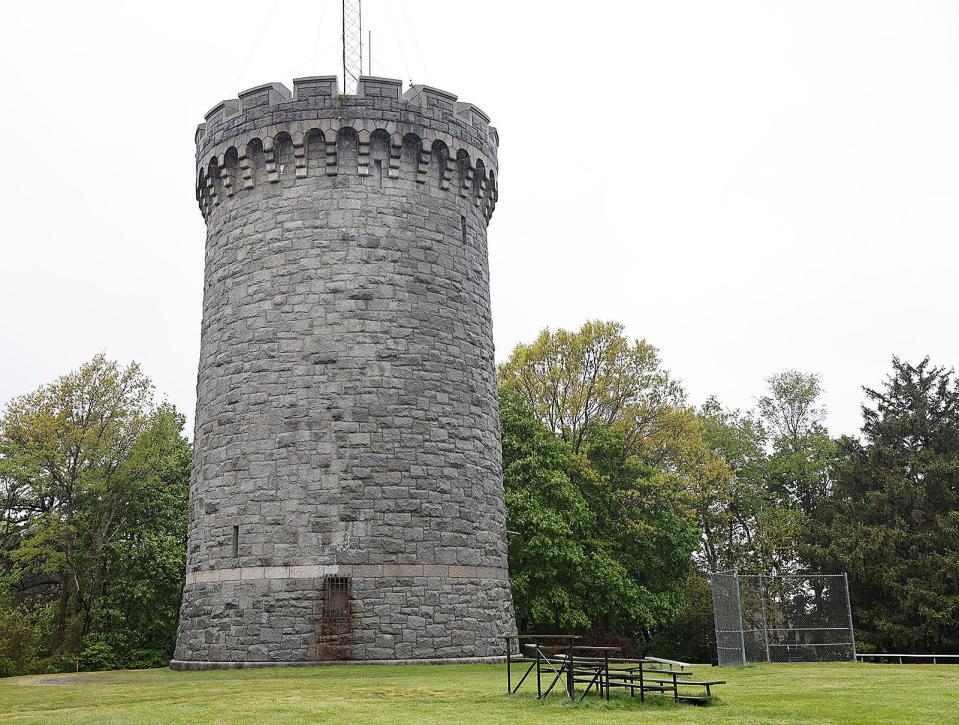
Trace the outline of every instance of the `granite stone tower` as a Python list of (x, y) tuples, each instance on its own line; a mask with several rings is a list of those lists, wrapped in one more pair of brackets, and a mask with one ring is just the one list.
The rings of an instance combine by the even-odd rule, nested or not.
[(499, 635), (513, 632), (513, 611), (507, 570), (504, 503), (490, 311), (486, 229), (497, 200), (497, 133), (482, 110), (442, 90), (371, 77), (361, 77), (355, 97), (339, 95), (335, 76), (294, 79), (293, 94), (278, 82), (260, 86), (214, 106), (197, 132), (197, 198), (207, 226), (204, 300), (186, 581), (173, 668), (195, 668), (343, 660), (434, 660), (496, 657), (503, 651)]

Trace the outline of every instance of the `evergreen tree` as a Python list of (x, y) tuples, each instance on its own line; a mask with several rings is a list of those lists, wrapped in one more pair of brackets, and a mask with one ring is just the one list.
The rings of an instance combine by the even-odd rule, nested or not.
[(863, 407), (862, 441), (844, 437), (840, 442), (843, 459), (839, 466), (831, 504), (823, 510), (823, 560), (849, 572), (854, 617), (864, 648), (888, 652), (959, 653), (959, 387), (952, 371), (931, 365), (928, 358), (914, 366), (893, 358), (893, 371), (881, 390), (865, 389), (870, 404)]

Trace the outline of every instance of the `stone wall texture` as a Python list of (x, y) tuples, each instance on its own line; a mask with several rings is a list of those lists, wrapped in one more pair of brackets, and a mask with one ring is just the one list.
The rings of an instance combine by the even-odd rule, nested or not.
[(174, 666), (185, 668), (279, 662), (484, 658), (502, 654), (500, 635), (515, 631), (506, 557), (505, 518), (491, 327), (486, 229), (497, 199), (496, 131), (482, 111), (446, 92), (418, 85), (401, 94), (400, 81), (362, 77), (356, 96), (339, 96), (334, 77), (295, 79), (293, 94), (278, 83), (257, 87), (213, 108), (197, 131), (197, 199), (207, 224), (205, 284), (186, 580)]

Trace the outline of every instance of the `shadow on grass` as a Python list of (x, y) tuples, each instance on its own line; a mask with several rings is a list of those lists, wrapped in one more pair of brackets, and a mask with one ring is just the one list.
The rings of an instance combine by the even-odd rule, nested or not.
[(712, 708), (721, 704), (721, 699), (717, 697), (707, 704), (698, 705), (676, 702), (670, 697), (658, 695), (647, 695), (644, 702), (639, 696), (631, 697), (623, 693), (612, 693), (609, 701), (591, 693), (582, 700), (571, 701), (562, 693), (554, 694), (539, 700), (531, 693), (518, 693), (511, 695), (502, 694), (501, 698), (522, 702), (533, 707), (540, 707), (571, 712), (576, 710), (591, 711), (665, 711), (690, 708)]

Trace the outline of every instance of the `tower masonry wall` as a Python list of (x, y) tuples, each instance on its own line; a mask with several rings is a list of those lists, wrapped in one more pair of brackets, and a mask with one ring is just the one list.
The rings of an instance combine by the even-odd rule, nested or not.
[(483, 112), (438, 89), (417, 85), (402, 94), (400, 81), (362, 77), (356, 96), (339, 96), (335, 77), (295, 79), (293, 94), (280, 84), (261, 85), (213, 108), (197, 131), (197, 199), (208, 228), (186, 580), (174, 666), (184, 668), (320, 661), (488, 658), (502, 653), (500, 636), (515, 630), (506, 559), (504, 503), (490, 308), (486, 228), (497, 202), (497, 133)]

